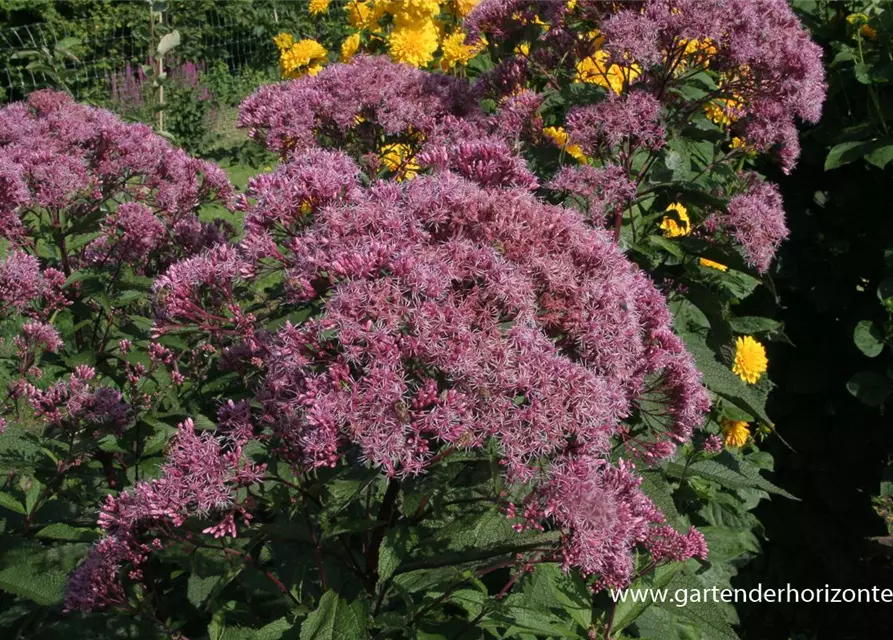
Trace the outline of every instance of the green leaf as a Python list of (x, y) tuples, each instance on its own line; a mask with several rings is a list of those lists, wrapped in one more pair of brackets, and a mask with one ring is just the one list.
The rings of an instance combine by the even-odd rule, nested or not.
[(412, 548), (418, 543), (418, 535), (415, 530), (402, 527), (397, 527), (389, 530), (385, 536), (380, 547), (378, 568), (379, 578), (379, 584), (382, 584), (392, 577), (402, 562), (408, 557)]
[(613, 629), (618, 632), (630, 625), (648, 608), (653, 604), (653, 599), (644, 598), (645, 602), (634, 602), (630, 592), (644, 592), (645, 596), (655, 593), (653, 590), (665, 588), (675, 576), (681, 567), (681, 563), (674, 562), (659, 566), (652, 572), (635, 581), (626, 590), (626, 600), (619, 600), (615, 609)]
[(646, 469), (640, 473), (642, 479), (641, 488), (644, 493), (648, 496), (667, 518), (667, 522), (672, 525), (677, 526), (682, 523), (682, 518), (677, 509), (669, 488), (669, 486), (661, 471), (656, 469), (650, 470)]
[(366, 637), (367, 621), (368, 614), (365, 600), (358, 599), (349, 603), (333, 590), (328, 590), (322, 597), (316, 610), (310, 613), (301, 627), (300, 640), (356, 640)]
[(27, 513), (21, 502), (11, 495), (4, 492), (0, 492), (0, 507), (5, 508), (21, 515), (26, 515)]
[(86, 544), (74, 544), (46, 547), (36, 543), (26, 543), (11, 548), (0, 556), (0, 589), (29, 599), (40, 605), (49, 606), (61, 604), (65, 586), (68, 582), (70, 572), (87, 552), (90, 546)]
[(689, 352), (693, 355), (696, 366), (702, 372), (705, 385), (712, 391), (767, 424), (772, 424), (765, 410), (765, 400), (753, 388), (748, 386), (726, 366), (717, 361), (713, 354), (706, 345), (683, 334)]
[(42, 528), (36, 535), (37, 538), (82, 542), (91, 542), (96, 540), (101, 536), (98, 532), (92, 529), (87, 528), (75, 527), (62, 523), (55, 523)]
[(847, 383), (847, 390), (854, 396), (866, 405), (874, 407), (882, 405), (893, 390), (893, 383), (885, 377), (875, 372), (866, 370), (855, 374)]
[(743, 316), (730, 319), (730, 324), (733, 331), (738, 334), (747, 335), (752, 335), (762, 333), (771, 333), (780, 330), (783, 326), (781, 322), (768, 318), (756, 316)]
[(862, 353), (869, 357), (875, 357), (882, 352), (884, 345), (884, 336), (882, 331), (870, 320), (862, 320), (856, 325), (853, 338), (856, 345)]
[(827, 171), (846, 165), (861, 158), (867, 153), (871, 151), (873, 143), (872, 141), (852, 141), (838, 144), (833, 147), (826, 158), (824, 168)]
[(888, 144), (872, 150), (865, 158), (867, 162), (882, 169), (893, 159), (893, 144)]
[(759, 474), (759, 470), (752, 466), (741, 462), (729, 454), (724, 454), (712, 459), (696, 461), (686, 467), (673, 461), (667, 464), (667, 473), (678, 478), (688, 475), (695, 475), (715, 482), (729, 489), (755, 488), (791, 499), (798, 500), (795, 496), (771, 483)]
[[(674, 605), (666, 604), (659, 605), (664, 609), (695, 622), (704, 635), (704, 640), (739, 640), (737, 635), (727, 621), (723, 612), (722, 606), (711, 598), (708, 597), (702, 601), (689, 601), (682, 607), (680, 602)], [(676, 575), (667, 588), (674, 591), (682, 589), (690, 596), (695, 593), (703, 594), (707, 585), (693, 576), (681, 572)]]
[(648, 241), (652, 244), (667, 251), (667, 252), (676, 257), (682, 259), (684, 256), (684, 252), (678, 244), (660, 235), (652, 235), (648, 237)]
[(296, 624), (292, 622), (287, 618), (282, 618), (266, 625), (262, 628), (256, 631), (252, 637), (252, 640), (290, 640), (298, 638), (298, 628)]
[(213, 591), (215, 587), (220, 580), (220, 576), (202, 577), (192, 572), (189, 577), (187, 585), (187, 598), (191, 604), (198, 609), (202, 609), (206, 601)]
[(760, 546), (756, 536), (748, 529), (733, 529), (725, 527), (709, 526), (701, 526), (697, 529), (705, 536), (709, 553), (707, 558), (709, 562), (718, 563), (728, 563), (747, 554), (757, 555), (760, 551)]

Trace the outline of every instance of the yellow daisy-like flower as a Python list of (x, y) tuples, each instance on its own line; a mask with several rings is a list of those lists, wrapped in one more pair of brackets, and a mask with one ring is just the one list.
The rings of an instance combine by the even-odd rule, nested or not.
[(439, 46), (437, 29), (433, 22), (429, 20), (411, 28), (407, 27), (395, 28), (388, 37), (390, 57), (397, 62), (411, 65), (415, 67), (424, 67), (432, 61), (435, 53)]
[(345, 11), (347, 15), (348, 24), (353, 28), (357, 30), (371, 30), (376, 31), (379, 27), (378, 22), (384, 16), (388, 3), (381, 2), (380, 0), (352, 0), (345, 5)]
[(345, 63), (350, 62), (359, 49), (361, 41), (360, 33), (356, 32), (347, 37), (341, 45), (340, 54), (340, 60)]
[(440, 12), (441, 4), (440, 0), (402, 0), (396, 1), (392, 0), (385, 5), (385, 10), (393, 16), (395, 25), (399, 28), (406, 27), (411, 28), (415, 28), (434, 19)]
[(452, 9), (457, 17), (464, 18), (468, 16), (469, 14), (481, 0), (453, 0), (450, 4), (451, 9)]
[(862, 13), (854, 13), (849, 15), (848, 15), (846, 19), (848, 23), (852, 25), (859, 24), (863, 24), (868, 22), (869, 18), (868, 14)]
[(676, 202), (669, 205), (665, 210), (675, 212), (676, 218), (669, 216), (664, 216), (659, 226), (663, 230), (666, 237), (676, 237), (689, 235), (691, 231), (690, 219), (687, 212), (687, 208), (680, 203)]
[(443, 70), (448, 70), (453, 68), (458, 65), (465, 65), (478, 54), (484, 44), (470, 45), (465, 43), (466, 37), (465, 33), (460, 30), (444, 38), (441, 45), (442, 55), (440, 65)]
[(699, 264), (705, 267), (715, 269), (724, 272), (728, 271), (728, 267), (720, 263), (704, 258), (699, 258)]
[(587, 161), (587, 157), (579, 146), (575, 144), (569, 144), (569, 135), (563, 127), (547, 127), (543, 129), (543, 134), (553, 140), (557, 146), (563, 149), (570, 156), (581, 162)]
[(413, 159), (411, 150), (408, 145), (401, 143), (394, 143), (383, 146), (381, 152), (381, 160), (383, 165), (393, 172), (399, 172), (397, 179), (399, 181), (412, 179), (416, 176), (420, 167)]
[(739, 448), (745, 446), (750, 437), (750, 431), (748, 423), (744, 421), (729, 420), (724, 418), (721, 423), (723, 441), (727, 447), (734, 448)]
[(294, 39), (292, 34), (282, 32), (273, 38), (274, 43), (277, 47), (280, 53), (289, 49), (294, 45)]
[(327, 13), (331, 0), (310, 0), (308, 4), (308, 10), (311, 15), (317, 15)]
[(642, 71), (641, 67), (634, 63), (628, 66), (609, 63), (610, 55), (605, 51), (599, 50), (592, 55), (582, 59), (576, 65), (577, 74), (576, 79), (580, 82), (595, 84), (609, 89), (618, 94), (622, 93), (625, 86), (630, 84), (641, 75)]
[(530, 50), (530, 44), (526, 42), (520, 42), (514, 49), (514, 53), (517, 55), (521, 55), (525, 57), (529, 56)]
[(736, 344), (736, 351), (732, 371), (748, 384), (755, 384), (763, 374), (767, 371), (768, 363), (764, 346), (751, 336), (737, 337)]
[(282, 52), (280, 59), (280, 66), (283, 78), (295, 78), (306, 74), (315, 75), (321, 71), (327, 58), (327, 50), (319, 43), (311, 39), (305, 39), (293, 44), (291, 48)]

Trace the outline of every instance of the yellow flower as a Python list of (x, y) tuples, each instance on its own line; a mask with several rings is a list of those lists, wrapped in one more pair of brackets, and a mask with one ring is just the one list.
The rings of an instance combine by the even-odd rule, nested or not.
[(351, 60), (357, 52), (360, 46), (360, 32), (355, 32), (345, 39), (341, 46), (340, 55), (340, 61), (346, 63), (351, 61)]
[(521, 55), (525, 57), (529, 56), (530, 50), (530, 44), (526, 42), (521, 42), (515, 47), (514, 52), (517, 55)]
[(568, 11), (572, 11), (576, 8), (577, 2), (577, 0), (569, 0), (566, 5), (566, 7)]
[(563, 127), (547, 127), (543, 129), (543, 134), (553, 140), (557, 146), (563, 149), (570, 156), (581, 162), (585, 162), (587, 157), (579, 146), (575, 144), (569, 144), (569, 136)]
[(848, 15), (846, 19), (848, 23), (852, 25), (859, 24), (864, 24), (868, 22), (869, 18), (868, 14), (862, 13), (854, 13), (849, 15)]
[(332, 0), (310, 0), (308, 6), (309, 13), (312, 15), (317, 15), (327, 13), (329, 5)]
[(313, 39), (305, 39), (293, 44), (291, 48), (281, 53), (280, 60), (280, 69), (284, 78), (294, 78), (306, 74), (315, 75), (320, 72), (327, 57), (327, 52), (325, 48)]
[(459, 18), (465, 18), (477, 4), (479, 4), (480, 0), (454, 0), (450, 4), (451, 8)]
[(665, 211), (674, 211), (678, 220), (671, 216), (664, 216), (659, 227), (663, 230), (666, 237), (676, 237), (689, 235), (691, 231), (690, 219), (687, 212), (687, 208), (680, 203), (676, 202), (669, 205)]
[(747, 422), (731, 420), (724, 418), (721, 423), (723, 440), (726, 446), (732, 448), (739, 448), (744, 446), (747, 442), (750, 436), (750, 430)]
[(438, 47), (438, 31), (433, 22), (429, 20), (412, 27), (399, 27), (394, 29), (389, 36), (389, 53), (394, 61), (409, 64), (415, 67), (423, 67), (431, 62)]
[(764, 346), (751, 336), (737, 337), (735, 359), (732, 371), (746, 383), (755, 384), (768, 367), (768, 362)]
[[(713, 42), (709, 37), (702, 40), (696, 39), (687, 40), (683, 39), (679, 41), (678, 47), (683, 49), (680, 58), (675, 66), (674, 73), (678, 75), (686, 71), (693, 62), (706, 68), (710, 66), (710, 58), (714, 56), (718, 50)], [(674, 56), (678, 55), (678, 48), (669, 55)]]
[(384, 14), (388, 4), (378, 0), (352, 0), (345, 5), (345, 9), (347, 16), (348, 24), (356, 30), (376, 30), (380, 19)]
[(641, 67), (633, 62), (629, 67), (616, 64), (609, 64), (609, 54), (605, 51), (599, 50), (592, 55), (584, 58), (576, 64), (577, 80), (581, 82), (595, 84), (608, 88), (618, 95), (622, 92), (625, 85), (631, 84), (642, 72)]
[(700, 258), (698, 263), (702, 266), (718, 270), (722, 272), (728, 271), (728, 267), (720, 263), (704, 258)]
[(864, 37), (872, 40), (876, 38), (878, 32), (874, 28), (867, 24), (864, 24), (860, 29), (860, 34)]
[(440, 12), (440, 0), (392, 0), (385, 5), (385, 10), (393, 16), (395, 25), (399, 28), (407, 27), (410, 28), (416, 28), (422, 24), (433, 20)]
[(404, 179), (411, 179), (418, 174), (419, 166), (412, 158), (412, 151), (408, 145), (400, 143), (393, 143), (382, 147), (381, 159), (382, 163), (391, 171), (396, 172), (400, 172), (397, 178), (398, 182)]
[(740, 95), (734, 94), (734, 98), (718, 98), (706, 104), (704, 108), (707, 117), (716, 124), (723, 126), (729, 125), (736, 121), (743, 115), (744, 103)]
[(442, 55), (440, 65), (443, 70), (447, 70), (451, 69), (457, 65), (466, 65), (481, 50), (483, 43), (472, 45), (465, 44), (466, 34), (460, 30), (443, 39), (442, 46)]
[(291, 48), (295, 42), (293, 37), (291, 34), (282, 32), (273, 38), (273, 40), (278, 49), (279, 49), (280, 53), (287, 50)]

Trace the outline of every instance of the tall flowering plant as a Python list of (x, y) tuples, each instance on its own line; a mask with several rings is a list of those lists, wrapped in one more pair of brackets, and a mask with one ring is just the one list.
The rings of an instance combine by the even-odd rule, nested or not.
[[(752, 423), (773, 427), (765, 411), (767, 356), (760, 338), (784, 336), (779, 326), (760, 317), (734, 315), (732, 307), (768, 278), (775, 249), (786, 233), (779, 192), (754, 171), (757, 154), (776, 153), (788, 171), (796, 157), (795, 117), (815, 119), (824, 90), (818, 54), (783, 3), (771, 3), (761, 12), (748, 3), (483, 1), (466, 15), (464, 40), (478, 55), (473, 79), (421, 70), (427, 63), (358, 54), (347, 64), (326, 65), (283, 36), (279, 49), (303, 55), (286, 82), (263, 88), (243, 104), (239, 123), (283, 161), (273, 172), (256, 177), (234, 204), (245, 220), (238, 242), (223, 237), (153, 265), (150, 359), (188, 359), (190, 375), (163, 421), (165, 458), (96, 501), (98, 539), (72, 573), (63, 602), (69, 621), (140, 620), (169, 637), (400, 637), (478, 631), (493, 637), (646, 637), (671, 627), (733, 638), (734, 613), (724, 609), (665, 609), (612, 602), (606, 590), (640, 586), (727, 587), (735, 562), (759, 549), (751, 508), (769, 492), (788, 495), (759, 475), (772, 462), (752, 441)], [(378, 27), (425, 33), (446, 2), (363, 2)]]
[[(95, 538), (95, 500), (154, 473), (176, 420), (202, 391), (195, 385), (207, 363), (205, 352), (191, 350), (175, 338), (150, 335), (152, 279), (176, 262), (226, 240), (231, 230), (201, 212), (203, 205), (227, 206), (232, 194), (228, 180), (217, 166), (190, 157), (142, 125), (127, 125), (108, 112), (75, 104), (67, 95), (51, 91), (33, 92), (27, 103), (15, 103), (0, 110), (0, 332), (0, 383), (3, 387), (0, 408), (0, 462), (4, 475), (2, 491), (5, 569), (0, 588), (46, 605), (59, 599), (69, 571), (88, 548), (84, 542)], [(16, 565), (9, 558), (27, 559)]]

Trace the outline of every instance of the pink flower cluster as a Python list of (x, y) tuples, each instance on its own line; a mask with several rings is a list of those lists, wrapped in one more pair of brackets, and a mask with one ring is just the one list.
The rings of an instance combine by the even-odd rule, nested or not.
[[(304, 468), (336, 465), (344, 455), (357, 455), (396, 477), (423, 473), (437, 453), (497, 442), (509, 478), (528, 483), (545, 506), (536, 513), (567, 531), (566, 562), (618, 584), (630, 578), (628, 556), (635, 545), (651, 540), (639, 531), (664, 522), (623, 466), (624, 483), (595, 479), (607, 471), (612, 443), (624, 442), (632, 455), (647, 462), (669, 456), (701, 423), (709, 403), (698, 373), (672, 327), (664, 301), (645, 274), (626, 260), (606, 232), (593, 229), (574, 211), (543, 203), (521, 187), (483, 186), (480, 172), (473, 181), (447, 168), (403, 183), (385, 181), (363, 188), (355, 164), (343, 153), (317, 150), (291, 159), (272, 174), (253, 179), (237, 206), (245, 212), (246, 230), (239, 256), (222, 247), (172, 267), (155, 285), (160, 332), (174, 326), (200, 326), (219, 336), (234, 332), (245, 341), (232, 352), (259, 367), (263, 378), (254, 393), (262, 408), (252, 421), (271, 433), (277, 454)], [(610, 553), (628, 558), (626, 564), (609, 561), (583, 530), (598, 527), (578, 498), (558, 490), (557, 471), (593, 460), (591, 483), (611, 492), (621, 509), (639, 509), (641, 514), (618, 523)], [(321, 305), (321, 314), (297, 327), (289, 323), (271, 335), (251, 325), (237, 303), (244, 280), (281, 273), (290, 305)], [(252, 434), (250, 408), (233, 405), (225, 411), (233, 430)], [(623, 421), (647, 414), (632, 433)], [(555, 471), (542, 471), (545, 460), (551, 460)]]
[(31, 94), (27, 103), (14, 103), (0, 110), (0, 235), (26, 250), (34, 245), (40, 222), (52, 225), (60, 235), (90, 232), (89, 221), (107, 209), (101, 237), (81, 253), (64, 251), (60, 266), (67, 275), (87, 263), (122, 261), (144, 270), (147, 257), (165, 248), (162, 265), (185, 254), (178, 245), (184, 240), (192, 251), (226, 239), (196, 218), (199, 205), (215, 201), (227, 203), (232, 189), (222, 169), (210, 163), (190, 157), (141, 124), (125, 124), (109, 112), (77, 104), (64, 94), (46, 90)]
[(381, 137), (408, 146), (408, 160), (419, 167), (439, 171), (449, 169), (484, 186), (513, 186), (534, 189), (538, 183), (512, 144), (528, 124), (540, 100), (535, 94), (521, 95), (506, 103), (496, 116), (488, 116), (479, 108), (470, 83), (462, 79), (425, 72), (406, 65), (396, 64), (386, 57), (358, 56), (350, 65), (331, 65), (317, 75), (265, 87), (244, 102), (240, 112), (239, 125), (249, 129), (249, 135), (284, 157), (323, 147), (334, 147), (364, 161), (365, 168), (377, 171), (380, 165)]
[(186, 419), (171, 443), (167, 462), (158, 479), (137, 484), (133, 489), (115, 496), (108, 496), (99, 516), (99, 525), (107, 534), (91, 551), (86, 560), (73, 574), (66, 593), (65, 606), (67, 610), (92, 611), (127, 603), (120, 575), (125, 565), (129, 566), (129, 577), (138, 583), (142, 578), (142, 567), (151, 552), (163, 547), (162, 539), (187, 542), (191, 534), (180, 529), (188, 516), (208, 517), (213, 514), (220, 522), (203, 531), (216, 536), (236, 534), (234, 517), (238, 515), (246, 522), (252, 517), (248, 510), (250, 499), (236, 500), (236, 490), (261, 482), (265, 469), (264, 465), (255, 465), (243, 455), (241, 447), (244, 442), (236, 440), (223, 441), (207, 433), (197, 434), (192, 419)]
[[(31, 384), (24, 384), (24, 394), (36, 417), (59, 427), (72, 436), (85, 430), (90, 432), (115, 433), (121, 432), (127, 423), (130, 415), (130, 408), (119, 391), (103, 386), (94, 386), (91, 382), (96, 376), (96, 371), (91, 367), (81, 365), (76, 368), (67, 381), (60, 381), (45, 389), (40, 389)], [(47, 340), (54, 337), (58, 341), (58, 334), (48, 325), (42, 325), (42, 329), (51, 335), (42, 339)], [(29, 325), (26, 325), (24, 334), (27, 335)]]
[[(131, 298), (118, 296), (117, 279), (126, 272), (153, 277), (176, 261), (226, 241), (231, 233), (223, 224), (200, 221), (198, 208), (213, 202), (229, 205), (233, 189), (218, 166), (190, 157), (141, 124), (125, 124), (109, 112), (74, 103), (66, 94), (45, 90), (31, 94), (27, 103), (15, 103), (0, 109), (0, 236), (8, 242), (8, 250), (0, 262), (0, 317), (18, 323), (17, 314), (28, 318), (14, 342), (19, 378), (10, 382), (11, 399), (27, 396), (36, 411), (51, 421), (67, 415), (75, 422), (81, 415), (113, 423), (119, 428), (126, 412), (118, 391), (74, 389), (77, 376), (39, 391), (34, 385), (41, 378), (38, 359), (42, 352), (54, 353), (65, 347), (101, 352), (106, 345), (100, 321), (113, 322)], [(75, 339), (64, 345), (56, 328), (48, 322), (76, 302), (82, 304)], [(84, 275), (99, 281), (115, 308), (103, 310), (85, 295)], [(83, 327), (85, 307), (98, 315), (91, 332)], [(67, 311), (61, 315), (61, 322), (73, 320)], [(90, 334), (97, 344), (87, 344)]]

